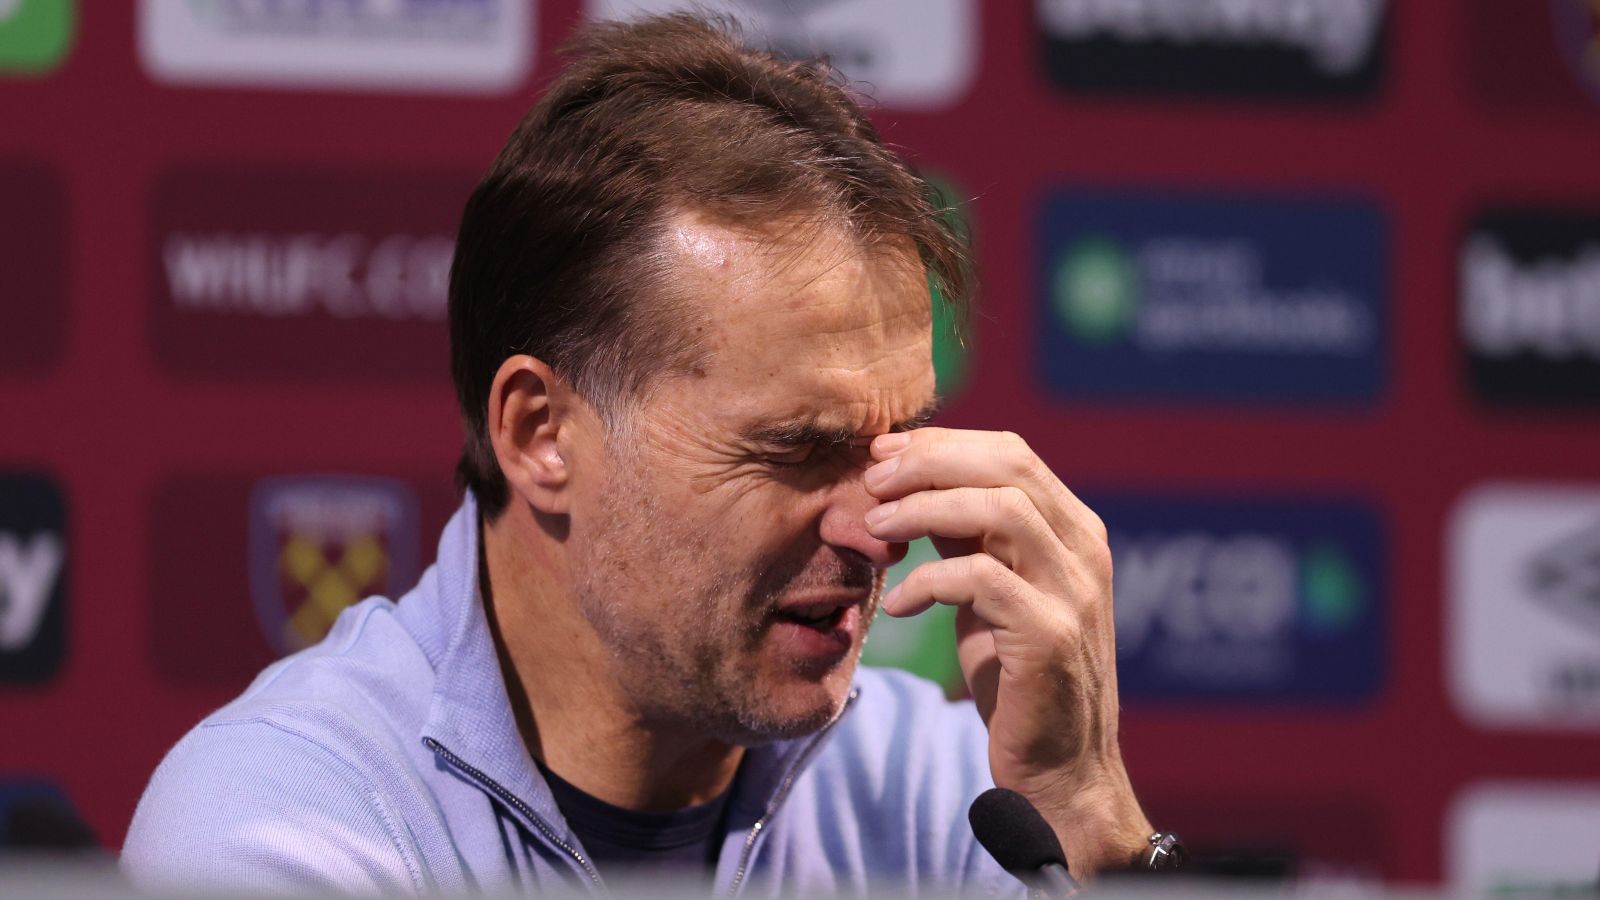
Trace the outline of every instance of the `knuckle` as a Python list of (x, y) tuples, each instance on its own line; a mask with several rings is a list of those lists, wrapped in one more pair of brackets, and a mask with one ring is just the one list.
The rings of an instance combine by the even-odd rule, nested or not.
[(1086, 514), (1085, 528), (1098, 545), (1109, 545), (1109, 533), (1107, 525), (1099, 515), (1090, 510)]
[(949, 516), (955, 516), (961, 514), (965, 509), (970, 499), (963, 490), (946, 490), (936, 493), (936, 503), (940, 511)]
[(978, 553), (965, 558), (969, 576), (987, 587), (993, 587), (1000, 579), (1000, 570), (1003, 568), (995, 558), (985, 553)]
[(996, 512), (1007, 518), (1019, 518), (1024, 516), (1031, 510), (1031, 502), (1027, 494), (1019, 488), (1010, 484), (994, 489), (992, 496)]
[(985, 554), (977, 554), (973, 558), (979, 580), (985, 593), (996, 599), (1010, 601), (1018, 595), (1016, 581), (1009, 569), (992, 556)]
[(1094, 544), (1090, 549), (1087, 555), (1087, 562), (1098, 581), (1109, 583), (1113, 571), (1114, 561), (1109, 545), (1103, 541)]
[(1030, 450), (1023, 450), (1016, 454), (1011, 465), (1017, 479), (1030, 482), (1046, 483), (1051, 474), (1049, 470), (1038, 456)]
[(1013, 432), (1005, 432), (1005, 438), (1000, 445), (1000, 452), (1006, 467), (1014, 476), (1025, 478), (1035, 478), (1044, 467), (1042, 462), (1027, 443), (1020, 436)]
[(1067, 615), (1061, 617), (1057, 625), (1057, 635), (1061, 645), (1069, 650), (1075, 650), (1083, 644), (1084, 634), (1082, 624), (1076, 615)]

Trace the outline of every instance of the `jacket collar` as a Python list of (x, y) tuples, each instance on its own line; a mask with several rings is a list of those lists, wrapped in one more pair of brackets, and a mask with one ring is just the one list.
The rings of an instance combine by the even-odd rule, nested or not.
[[(560, 838), (576, 845), (576, 840), (557, 807), (549, 787), (533, 763), (517, 727), (482, 602), (478, 581), (479, 527), (475, 499), (470, 490), (440, 536), (436, 561), (400, 604), (400, 616), (426, 656), (435, 675), (428, 714), (419, 738), (433, 741), (526, 804)], [(788, 785), (832, 729), (831, 725), (816, 735), (750, 748), (746, 753), (730, 800), (740, 819), (756, 820), (780, 803)]]

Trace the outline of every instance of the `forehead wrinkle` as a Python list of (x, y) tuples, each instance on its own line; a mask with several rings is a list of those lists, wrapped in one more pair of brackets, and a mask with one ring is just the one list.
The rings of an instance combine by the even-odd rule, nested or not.
[(864, 248), (848, 234), (818, 232), (810, 243), (793, 240), (794, 234), (813, 235), (788, 229), (789, 240), (773, 244), (765, 233), (685, 215), (668, 227), (677, 251), (679, 289), (697, 298), (699, 306), (714, 317), (707, 339), (713, 354), (703, 370), (720, 396), (721, 411), (706, 410), (733, 427), (732, 435), (763, 428), (770, 436), (780, 431), (763, 424), (778, 422), (792, 435), (802, 423), (814, 438), (852, 437), (894, 426), (891, 420), (933, 393), (933, 381), (929, 343), (932, 308), (915, 253), (892, 253), (896, 246), (886, 240)]
[[(832, 420), (842, 420), (843, 416), (834, 416), (825, 411), (811, 411), (769, 422), (755, 424), (743, 431), (747, 438), (778, 443), (799, 443), (817, 440), (835, 443), (843, 443), (863, 435), (866, 430)], [(912, 415), (891, 423), (887, 430), (891, 432), (906, 431), (925, 426), (935, 416), (942, 405), (943, 399), (935, 394)]]

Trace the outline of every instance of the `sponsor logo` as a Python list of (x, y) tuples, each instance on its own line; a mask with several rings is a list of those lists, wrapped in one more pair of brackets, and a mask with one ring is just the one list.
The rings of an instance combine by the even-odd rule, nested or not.
[(1508, 405), (1600, 403), (1600, 213), (1586, 215), (1520, 210), (1492, 210), (1476, 218), (1463, 242), (1459, 262), (1459, 322), (1467, 378), (1473, 391), (1487, 403)]
[(374, 593), (397, 599), (419, 578), (424, 529), (440, 529), (457, 502), (447, 479), (403, 479), (357, 475), (254, 475), (222, 473), (178, 475), (159, 485), (152, 499), (149, 528), (151, 571), (148, 631), (153, 668), (164, 681), (180, 685), (212, 685), (235, 689), (277, 658), (321, 640), (342, 610)]
[(1592, 0), (1550, 0), (1551, 15), (1557, 38), (1562, 47), (1564, 57), (1576, 81), (1596, 100), (1600, 100), (1600, 5)]
[(76, 25), (76, 8), (74, 0), (0, 0), (0, 74), (42, 74), (58, 67), (68, 51)]
[(531, 64), (535, 20), (529, 0), (340, 0), (336, 2), (260, 2), (256, 0), (141, 0), (139, 20), (139, 51), (144, 66), (156, 80), (169, 83), (321, 87), (382, 91), (505, 92), (521, 85)]
[(1128, 700), (1292, 701), (1306, 703), (1349, 704), (1370, 701), (1382, 686), (1384, 649), (1383, 556), (1379, 522), (1368, 508), (1354, 503), (1109, 497), (1090, 502), (1108, 526), (1115, 569), (1115, 607), (1121, 696)]
[(926, 109), (953, 105), (971, 84), (976, 70), (978, 18), (973, 0), (745, 0), (701, 0), (587, 0), (588, 16), (597, 19), (619, 19), (684, 10), (736, 15), (752, 41), (794, 58), (829, 57), (849, 83), (888, 107)]
[(1453, 514), (1449, 545), (1450, 643), (1450, 681), (1455, 703), (1465, 717), (1485, 727), (1600, 729), (1600, 487), (1493, 484), (1474, 489), (1459, 502)]
[(280, 654), (296, 651), (320, 642), (343, 609), (372, 594), (397, 596), (417, 579), (421, 541), (418, 531), (416, 499), (405, 483), (384, 479), (341, 477), (293, 477), (263, 480), (255, 487), (250, 504), (250, 581), (255, 610), (265, 638)]
[(1595, 847), (1600, 846), (1600, 782), (1550, 783), (1490, 782), (1470, 786), (1458, 796), (1448, 817), (1447, 847), (1450, 888), (1464, 896), (1549, 897), (1594, 895), (1598, 888)]
[(1170, 401), (1316, 402), (1349, 405), (1372, 404), (1382, 385), (1384, 348), (1383, 295), (1386, 268), (1383, 221), (1374, 207), (1358, 202), (1151, 196), (1094, 192), (1061, 192), (1048, 199), (1043, 213), (1039, 364), (1045, 383), (1057, 393), (1068, 397)]
[[(942, 685), (951, 697), (965, 695), (966, 687), (956, 650), (955, 607), (936, 604), (926, 611), (913, 617), (897, 618), (882, 614), (875, 616), (861, 658), (863, 665), (901, 668)], [(931, 541), (925, 538), (910, 543), (905, 558), (887, 572), (883, 589), (884, 593), (900, 583), (917, 566), (940, 558)]]
[(34, 473), (0, 473), (0, 683), (38, 683), (46, 681), (58, 671), (65, 653), (66, 635), (65, 584), (67, 543), (65, 503), (59, 490), (49, 478)]
[(166, 174), (157, 185), (150, 252), (152, 330), (158, 359), (169, 370), (180, 374), (331, 376), (430, 379), (445, 371), (447, 291), (455, 222), (471, 184), (470, 178), (433, 175), (381, 177), (359, 174), (218, 170), (182, 170)]
[(1272, 97), (1357, 97), (1372, 94), (1381, 75), (1387, 0), (1035, 0), (1045, 69), (1056, 84), (1073, 90), (1173, 94)]
[(7, 211), (0, 219), (0, 270), (6, 273), (6, 296), (0, 304), (0, 374), (32, 375), (46, 371), (60, 359), (65, 339), (67, 304), (65, 273), (67, 269), (65, 189), (54, 171), (38, 163), (0, 162), (0, 208)]

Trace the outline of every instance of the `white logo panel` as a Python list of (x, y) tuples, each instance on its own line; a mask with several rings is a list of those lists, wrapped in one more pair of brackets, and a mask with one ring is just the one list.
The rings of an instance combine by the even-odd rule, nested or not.
[(679, 11), (733, 15), (743, 26), (750, 42), (794, 57), (828, 56), (853, 87), (885, 106), (906, 109), (938, 108), (955, 103), (971, 83), (976, 67), (978, 25), (973, 0), (742, 0), (587, 0), (588, 15), (597, 19), (621, 19)]
[(345, 0), (339, 3), (261, 2), (254, 0), (142, 0), (139, 19), (139, 51), (145, 69), (158, 81), (184, 85), (224, 84), (394, 91), (488, 93), (509, 91), (521, 86), (531, 65), (534, 19), (531, 0)]
[(1450, 527), (1448, 555), (1449, 627), (1449, 680), (1456, 705), (1465, 717), (1487, 728), (1600, 729), (1600, 486), (1577, 487), (1494, 484), (1473, 489), (1457, 504)]
[(1467, 788), (1455, 803), (1449, 818), (1448, 876), (1451, 886), (1465, 896), (1593, 896), (1600, 871), (1600, 783), (1576, 784), (1488, 783)]

